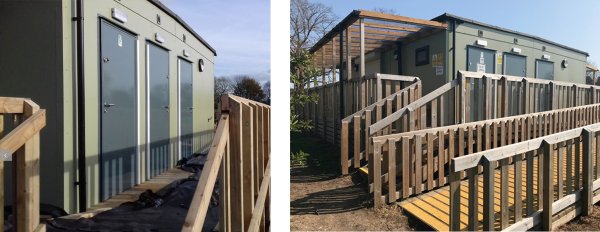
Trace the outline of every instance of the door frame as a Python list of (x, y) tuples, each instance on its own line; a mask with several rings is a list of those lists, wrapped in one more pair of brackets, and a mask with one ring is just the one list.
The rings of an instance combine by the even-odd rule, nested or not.
[(490, 49), (483, 47), (472, 45), (467, 45), (466, 52), (466, 61), (465, 65), (466, 65), (465, 69), (468, 70), (469, 70), (469, 48), (473, 47), (474, 48), (485, 50), (489, 51), (494, 52), (493, 65), (493, 67), (494, 69), (492, 73), (485, 72), (487, 73), (490, 74), (496, 74), (496, 69), (497, 63), (496, 59), (497, 53), (499, 51), (491, 49)]
[(525, 76), (522, 77), (526, 77), (527, 75), (527, 56), (519, 54), (508, 52), (503, 52), (503, 59), (502, 70), (502, 74), (505, 75), (506, 69), (506, 59), (507, 55), (512, 55), (521, 57), (525, 58)]
[(102, 145), (102, 104), (102, 58), (101, 60), (102, 52), (102, 25), (103, 21), (110, 25), (126, 32), (135, 37), (135, 48), (134, 55), (135, 59), (134, 64), (135, 65), (134, 86), (136, 90), (135, 98), (136, 106), (136, 129), (135, 133), (137, 137), (135, 140), (137, 144), (135, 146), (135, 170), (133, 172), (135, 176), (133, 185), (141, 184), (141, 161), (140, 157), (141, 131), (141, 122), (140, 117), (141, 107), (140, 100), (141, 102), (140, 91), (140, 70), (139, 66), (140, 62), (140, 51), (139, 47), (140, 35), (133, 31), (102, 15), (98, 15), (97, 27), (97, 56), (96, 56), (98, 63), (98, 109), (98, 158), (99, 167), (98, 174), (98, 187), (99, 201), (101, 201), (104, 190), (103, 181), (103, 169), (102, 158), (103, 154)]
[[(181, 111), (182, 113), (181, 104), (181, 61), (183, 60), (187, 62), (189, 62), (192, 67), (192, 86), (193, 84), (193, 72), (194, 74), (193, 66), (193, 62), (190, 60), (181, 56), (177, 56), (177, 72), (178, 70), (177, 77), (177, 138), (178, 149), (177, 147), (178, 155), (178, 160), (182, 160), (182, 151), (181, 149), (182, 145), (182, 141), (181, 136), (182, 136), (181, 125)], [(192, 92), (192, 105), (193, 103), (193, 90)]]
[[(146, 159), (145, 166), (146, 164), (145, 173), (145, 179), (149, 181), (150, 171), (150, 154), (151, 150), (150, 145), (151, 141), (150, 140), (151, 125), (150, 122), (151, 118), (150, 109), (150, 96), (151, 92), (150, 87), (150, 46), (152, 45), (165, 50), (169, 59), (169, 63), (167, 64), (169, 68), (169, 75), (170, 73), (170, 54), (171, 50), (146, 38), (145, 43), (146, 58), (145, 62), (146, 70), (146, 83), (145, 87), (146, 93), (146, 105), (145, 103), (146, 111), (146, 141), (145, 147), (146, 151)], [(170, 98), (170, 86), (168, 89), (169, 94), (169, 98)], [(170, 85), (170, 77), (168, 83)], [(171, 103), (169, 99), (169, 104)], [(168, 123), (170, 124), (170, 120)], [(170, 104), (169, 108), (170, 109)]]

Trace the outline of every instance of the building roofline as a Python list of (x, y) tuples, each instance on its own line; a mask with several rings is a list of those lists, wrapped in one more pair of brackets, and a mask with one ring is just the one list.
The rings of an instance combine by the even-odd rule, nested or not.
[(515, 34), (537, 40), (556, 46), (569, 50), (589, 56), (589, 53), (564, 45), (555, 42), (536, 36), (501, 27), (492, 25), (474, 20), (462, 17), (447, 13), (445, 13), (430, 20), (440, 22), (444, 21), (448, 19), (454, 19), (459, 21), (466, 22), (477, 25), (497, 30)]
[(168, 15), (173, 18), (187, 30), (195, 37), (204, 45), (216, 56), (217, 56), (216, 50), (198, 34), (182, 19), (175, 13), (172, 11), (158, 0), (147, 0), (151, 3), (156, 6)]

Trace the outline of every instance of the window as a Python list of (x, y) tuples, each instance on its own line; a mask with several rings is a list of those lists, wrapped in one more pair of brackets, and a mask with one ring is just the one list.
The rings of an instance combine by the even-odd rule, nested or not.
[(418, 48), (415, 51), (415, 64), (416, 66), (420, 66), (429, 64), (429, 46), (426, 46)]

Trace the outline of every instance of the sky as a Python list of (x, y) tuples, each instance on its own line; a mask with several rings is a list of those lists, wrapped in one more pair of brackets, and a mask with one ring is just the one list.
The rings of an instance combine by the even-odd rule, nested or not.
[(249, 75), (255, 78), (260, 82), (264, 82), (270, 79), (270, 0), (160, 0), (165, 5), (178, 15), (215, 49), (217, 53), (215, 68), (215, 76), (219, 77), (224, 76), (231, 77), (239, 75)]
[(374, 0), (370, 1), (358, 0), (308, 0), (312, 2), (318, 2), (331, 7), (340, 21), (353, 10), (365, 9), (372, 10), (377, 8), (392, 9), (395, 14), (416, 18), (431, 19), (444, 13), (448, 13), (482, 22), (533, 35), (589, 53), (589, 60), (600, 66), (600, 27), (597, 26), (600, 21), (600, 1), (590, 0), (572, 1), (558, 0), (518, 0), (497, 0), (493, 1), (457, 0), (420, 0), (416, 1), (394, 0)]

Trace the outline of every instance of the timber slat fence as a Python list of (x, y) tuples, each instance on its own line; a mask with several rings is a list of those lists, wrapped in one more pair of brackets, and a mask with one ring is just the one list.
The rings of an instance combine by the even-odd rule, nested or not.
[(221, 99), (221, 114), (216, 133), (191, 204), (183, 226), (182, 231), (201, 231), (214, 187), (218, 178), (219, 194), (219, 231), (270, 231), (270, 199), (270, 150), (270, 106), (232, 95), (224, 95)]
[[(385, 98), (415, 83), (419, 83), (419, 88), (415, 88), (420, 90), (420, 79), (416, 77), (374, 73), (352, 80), (347, 80), (342, 83), (338, 81), (333, 83), (320, 82), (316, 81), (309, 86), (305, 86), (309, 94), (316, 94), (318, 97), (318, 102), (306, 104), (302, 109), (304, 118), (312, 121), (314, 128), (314, 132), (328, 142), (337, 145), (341, 144), (341, 119), (362, 110), (367, 107), (381, 101)], [(340, 86), (343, 86), (344, 97), (342, 106), (341, 103), (340, 94), (341, 90)], [(420, 91), (413, 93), (420, 94)], [(343, 107), (344, 112), (340, 113)]]
[[(12, 161), (14, 173), (12, 180), (12, 184), (14, 192), (13, 212), (15, 216), (14, 225), (16, 227), (15, 231), (45, 231), (45, 224), (40, 223), (39, 205), (40, 203), (39, 163), (40, 157), (40, 130), (46, 126), (46, 112), (30, 99), (0, 97), (0, 156), (4, 159), (12, 156)], [(0, 185), (0, 205), (4, 205), (4, 197), (5, 193), (2, 182)], [(4, 210), (0, 210), (0, 231), (4, 231)], [(4, 161), (0, 161), (0, 180), (4, 180)]]
[[(600, 102), (600, 87), (588, 85), (510, 76), (459, 71), (458, 78), (444, 85), (432, 92), (418, 99), (388, 116), (369, 126), (369, 136), (381, 136), (381, 132), (387, 130), (395, 124), (402, 123), (408, 118), (408, 131), (414, 131), (446, 125), (454, 125), (463, 123), (512, 116), (598, 103)], [(373, 152), (369, 150), (367, 158), (371, 156)]]
[[(452, 159), (518, 142), (536, 138), (595, 123), (600, 122), (600, 104), (594, 104), (563, 109), (474, 122), (376, 137), (372, 140), (374, 151), (368, 165), (369, 173), (369, 190), (373, 193), (375, 206), (380, 206), (384, 202), (392, 203), (399, 199), (405, 199), (413, 195), (438, 188), (447, 184), (449, 179), (448, 165)], [(460, 177), (464, 177), (469, 173), (461, 172)]]
[[(479, 212), (477, 208), (478, 204), (471, 199), (478, 199), (477, 195), (480, 191), (473, 183), (477, 183), (479, 169), (483, 168), (483, 230), (495, 230), (495, 221), (500, 221), (500, 229), (524, 231), (541, 224), (541, 229), (546, 231), (555, 229), (555, 227), (568, 221), (580, 214), (587, 215), (591, 213), (592, 205), (600, 200), (600, 195), (596, 192), (600, 187), (600, 124), (594, 124), (557, 133), (550, 135), (492, 149), (461, 157), (452, 158), (450, 174), (450, 230), (460, 230), (460, 217), (478, 218)], [(501, 210), (498, 220), (494, 211), (495, 187), (497, 175), (495, 175), (496, 164), (500, 165), (500, 188)], [(519, 181), (523, 175), (526, 180), (525, 185), (526, 196), (522, 196), (521, 184), (516, 184), (514, 191), (509, 192), (508, 175), (509, 166), (514, 166), (515, 181)], [(460, 212), (460, 200), (461, 194), (469, 194), (469, 212)], [(465, 170), (468, 174), (468, 191), (464, 193), (460, 192), (461, 180), (460, 176)], [(508, 210), (508, 194), (514, 195), (515, 202), (513, 211)], [(477, 230), (479, 221), (469, 219), (468, 230)], [(591, 115), (593, 121), (598, 122), (599, 116), (598, 111), (594, 110)], [(537, 188), (534, 195), (534, 179), (538, 180)], [(525, 172), (522, 171), (522, 162), (525, 162)], [(537, 159), (537, 168), (534, 168), (534, 159)], [(538, 202), (537, 206), (534, 205), (534, 200)]]

